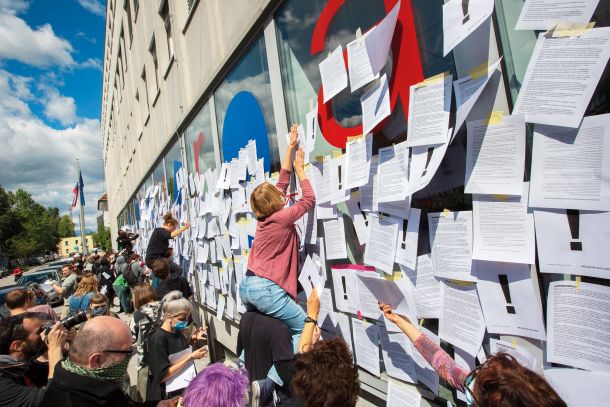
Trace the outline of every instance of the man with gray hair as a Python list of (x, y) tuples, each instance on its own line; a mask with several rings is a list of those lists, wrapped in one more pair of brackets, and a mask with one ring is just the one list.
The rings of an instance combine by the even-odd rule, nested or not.
[(122, 388), (127, 376), (127, 369), (132, 353), (132, 345), (130, 329), (124, 322), (119, 319), (108, 316), (100, 316), (86, 322), (75, 338), (70, 348), (69, 357), (56, 367), (53, 380), (47, 390), (40, 406), (46, 407), (67, 406), (110, 406), (114, 407), (143, 406), (153, 406), (164, 407), (177, 405), (178, 399), (140, 404), (132, 401)]

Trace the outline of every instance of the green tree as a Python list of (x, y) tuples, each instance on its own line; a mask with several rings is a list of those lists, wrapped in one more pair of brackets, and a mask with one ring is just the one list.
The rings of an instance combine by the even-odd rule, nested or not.
[(62, 238), (75, 236), (75, 226), (72, 219), (69, 215), (61, 215), (58, 220), (58, 235), (60, 239)]
[(23, 227), (20, 219), (13, 210), (9, 194), (0, 185), (0, 257), (1, 257), (8, 252), (13, 238), (21, 233)]
[(102, 224), (98, 224), (97, 231), (93, 235), (93, 240), (95, 246), (104, 251), (111, 249), (111, 237), (110, 228), (106, 227)]

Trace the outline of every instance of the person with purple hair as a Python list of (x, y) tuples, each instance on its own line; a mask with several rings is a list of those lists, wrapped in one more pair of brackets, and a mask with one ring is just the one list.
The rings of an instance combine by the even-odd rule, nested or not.
[(215, 363), (206, 368), (191, 381), (186, 390), (182, 399), (182, 404), (186, 407), (242, 407), (248, 404), (249, 399), (248, 394), (249, 385), (248, 372), (243, 368), (239, 368), (233, 364), (230, 366), (220, 363)]

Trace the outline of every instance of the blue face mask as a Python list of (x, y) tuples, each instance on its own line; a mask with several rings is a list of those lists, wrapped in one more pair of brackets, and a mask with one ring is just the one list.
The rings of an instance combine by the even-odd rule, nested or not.
[(96, 307), (98, 308), (93, 308), (91, 312), (92, 314), (92, 316), (101, 316), (106, 314), (107, 308), (105, 307)]
[(187, 321), (175, 320), (177, 321), (174, 325), (170, 326), (173, 327), (171, 328), (177, 331), (181, 331), (185, 329), (188, 325), (188, 323)]

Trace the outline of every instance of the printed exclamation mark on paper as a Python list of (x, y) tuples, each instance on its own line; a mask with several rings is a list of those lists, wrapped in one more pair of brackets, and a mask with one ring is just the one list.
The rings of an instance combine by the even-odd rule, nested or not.
[(402, 250), (406, 250), (406, 234), (408, 225), (408, 221), (404, 219), (403, 218), (402, 232), (403, 230), (402, 238), (401, 242), (402, 240), (401, 246)]
[(343, 288), (343, 298), (346, 302), (348, 300), (346, 284), (346, 277), (342, 275), (341, 280)]
[(425, 167), (423, 172), (422, 173), (422, 177), (426, 175), (429, 163), (430, 163), (434, 148), (435, 147), (429, 147), (427, 151), (427, 157)]
[(570, 228), (571, 235), (573, 240), (570, 243), (571, 251), (582, 251), (582, 242), (579, 241), (579, 210), (568, 209), (567, 212), (568, 223)]
[(468, 22), (470, 18), (468, 10), (469, 8), (469, 0), (462, 0), (462, 7), (464, 18), (463, 16), (462, 24), (464, 24)]
[(501, 274), (499, 276), (498, 274), (499, 281), (507, 303), (506, 310), (507, 308), (507, 313), (512, 314), (516, 314), (515, 309), (512, 303), (507, 275)]

